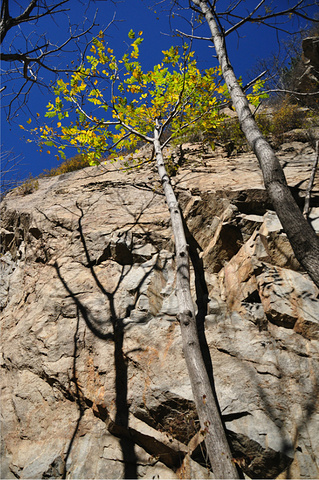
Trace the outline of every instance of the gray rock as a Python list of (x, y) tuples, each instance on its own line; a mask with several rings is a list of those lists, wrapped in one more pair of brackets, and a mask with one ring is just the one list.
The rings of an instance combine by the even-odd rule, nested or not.
[[(2, 440), (1, 478), (207, 478), (213, 478), (206, 457), (184, 358), (177, 314), (174, 249), (167, 208), (153, 171), (140, 169), (126, 175), (114, 166), (94, 167), (58, 177), (39, 179), (39, 189), (26, 197), (9, 194), (1, 204), (3, 227), (2, 284), (2, 354), (1, 358)], [(205, 154), (205, 168), (202, 164), (202, 147), (198, 144), (186, 146), (185, 151), (190, 163), (177, 171), (176, 184), (190, 234), (188, 240), (192, 257), (192, 290), (201, 328), (205, 333), (204, 351), (209, 351), (213, 369), (216, 392), (232, 446), (234, 460), (248, 478), (318, 478), (319, 438), (317, 398), (319, 377), (318, 352), (318, 290), (296, 262), (276, 216), (271, 210), (254, 157), (247, 153), (239, 159), (222, 159), (217, 151)], [(299, 153), (299, 144), (294, 144), (294, 152), (280, 151), (291, 186), (308, 179), (313, 153)], [(318, 215), (314, 208), (310, 214), (314, 225)]]

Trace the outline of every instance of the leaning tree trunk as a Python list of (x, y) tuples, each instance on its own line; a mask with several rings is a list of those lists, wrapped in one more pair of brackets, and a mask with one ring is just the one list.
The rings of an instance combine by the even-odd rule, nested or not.
[(178, 203), (165, 168), (159, 137), (159, 130), (155, 127), (154, 138), (154, 146), (158, 171), (163, 187), (170, 214), (175, 243), (176, 255), (176, 290), (179, 308), (179, 318), (181, 329), (184, 353), (196, 407), (204, 437), (209, 458), (215, 478), (226, 479), (239, 479), (236, 468), (232, 460), (232, 456), (207, 372), (201, 351), (196, 322), (195, 312), (190, 290), (190, 280), (188, 247), (185, 236), (182, 218)]
[(225, 38), (216, 21), (216, 15), (206, 0), (193, 0), (194, 5), (200, 8), (205, 17), (210, 29), (217, 56), (221, 67), (223, 76), (231, 96), (232, 102), (236, 110), (240, 124), (248, 142), (258, 159), (262, 172), (266, 189), (276, 212), (291, 245), (297, 259), (319, 288), (319, 240), (312, 228), (303, 216), (291, 193), (281, 166), (273, 150), (260, 131), (250, 110), (247, 98), (238, 82), (228, 57), (225, 45)]

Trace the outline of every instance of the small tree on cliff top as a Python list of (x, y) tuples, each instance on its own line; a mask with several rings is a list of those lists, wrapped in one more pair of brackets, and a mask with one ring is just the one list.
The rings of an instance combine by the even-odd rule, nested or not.
[[(139, 46), (143, 40), (141, 36), (142, 32), (136, 37), (132, 30), (128, 35), (132, 42), (130, 51), (117, 60), (112, 49), (105, 44), (102, 31), (92, 42), (91, 51), (92, 55), (86, 57), (87, 63), (83, 65), (66, 81), (60, 78), (54, 88), (55, 102), (49, 103), (46, 117), (58, 117), (56, 128), (46, 125), (31, 131), (39, 135), (40, 145), (55, 146), (61, 158), (65, 158), (64, 149), (68, 146), (72, 146), (89, 156), (92, 164), (97, 163), (106, 152), (135, 147), (139, 139), (152, 143), (154, 139), (155, 118), (159, 120), (160, 138), (169, 125), (171, 134), (165, 145), (173, 138), (177, 138), (190, 128), (204, 131), (216, 127), (219, 121), (219, 109), (223, 102), (228, 101), (227, 87), (221, 84), (220, 68), (211, 68), (201, 73), (197, 67), (197, 63), (187, 45), (179, 48), (173, 47), (163, 52), (164, 56), (162, 63), (154, 66), (153, 70), (144, 73), (139, 62)], [(257, 103), (261, 95), (261, 81), (255, 84), (253, 94), (249, 97), (252, 103)], [(76, 111), (76, 120), (70, 121), (70, 110)]]
[[(219, 69), (213, 68), (200, 73), (193, 54), (186, 45), (180, 48), (172, 47), (164, 53), (164, 61), (145, 74), (138, 60), (142, 32), (136, 37), (132, 30), (128, 35), (132, 42), (130, 51), (117, 60), (112, 50), (105, 45), (102, 33), (92, 41), (91, 55), (87, 57), (87, 66), (83, 66), (67, 81), (60, 79), (54, 89), (56, 97), (54, 102), (48, 105), (47, 117), (58, 117), (57, 130), (49, 126), (33, 129), (40, 137), (41, 142), (58, 148), (59, 154), (63, 157), (66, 144), (75, 146), (80, 152), (84, 149), (94, 165), (109, 150), (134, 147), (140, 139), (153, 145), (159, 174), (170, 213), (176, 249), (176, 290), (179, 306), (179, 314), (184, 352), (195, 402), (210, 461), (216, 478), (238, 478), (216, 402), (201, 352), (196, 323), (195, 312), (190, 289), (189, 257), (181, 213), (165, 167), (162, 150), (172, 137), (178, 137), (186, 130), (195, 124), (197, 129), (213, 128), (218, 122), (218, 109), (227, 92), (220, 80)], [(164, 131), (170, 126), (171, 137), (163, 142)], [(75, 110), (76, 119), (70, 122), (69, 106)], [(255, 86), (255, 91), (260, 90), (260, 83)], [(250, 98), (258, 102), (258, 96)], [(89, 104), (93, 110), (92, 114), (88, 109)]]

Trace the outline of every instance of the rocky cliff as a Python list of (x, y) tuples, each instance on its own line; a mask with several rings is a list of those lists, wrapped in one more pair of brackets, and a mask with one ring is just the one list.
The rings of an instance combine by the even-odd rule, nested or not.
[[(119, 162), (39, 180), (39, 188), (29, 195), (8, 194), (1, 205), (3, 254), (1, 258), (2, 356), (2, 447), (1, 478), (68, 478), (77, 479), (134, 478), (214, 478), (207, 460), (182, 351), (175, 292), (174, 248), (168, 212), (155, 170), (150, 164), (124, 172)], [(265, 192), (256, 159), (249, 153), (229, 159), (218, 147), (214, 152), (201, 144), (183, 145), (183, 164), (173, 179), (187, 227), (192, 263), (192, 283), (204, 356), (214, 383), (223, 419), (229, 434), (234, 460), (247, 478), (319, 478), (319, 413), (318, 404), (319, 366), (319, 291), (297, 263)], [(307, 143), (292, 142), (283, 144), (278, 153), (295, 196), (301, 205), (315, 153)], [(317, 178), (313, 191), (310, 220), (319, 233), (319, 183)], [(170, 165), (178, 160), (179, 152), (167, 151)], [(138, 159), (148, 158), (147, 149), (142, 149)]]
[(297, 91), (302, 92), (309, 92), (313, 94), (308, 98), (307, 97), (302, 99), (305, 104), (315, 105), (316, 103), (318, 106), (318, 101), (319, 95), (313, 95), (319, 91), (319, 35), (314, 37), (307, 37), (303, 39), (302, 44), (302, 60), (303, 64), (302, 73), (298, 80)]

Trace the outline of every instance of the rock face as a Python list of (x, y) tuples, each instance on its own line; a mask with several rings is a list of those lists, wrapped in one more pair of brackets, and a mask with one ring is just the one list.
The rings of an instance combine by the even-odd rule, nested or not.
[[(124, 172), (116, 163), (40, 180), (38, 191), (23, 197), (10, 192), (2, 203), (2, 290), (0, 299), (2, 311), (2, 445), (1, 478), (61, 478), (84, 479), (123, 478), (214, 478), (207, 461), (182, 350), (175, 292), (174, 248), (167, 207), (153, 167)], [(201, 144), (184, 145), (184, 163), (173, 179), (187, 226), (191, 257), (194, 300), (197, 304), (199, 329), (208, 370), (212, 373), (222, 415), (229, 434), (234, 460), (246, 477), (253, 478), (319, 478), (318, 384), (319, 308), (318, 290), (299, 266), (264, 190), (256, 160), (251, 153), (238, 158), (228, 158), (217, 148), (213, 153)], [(298, 198), (307, 184), (315, 152), (306, 144), (295, 142), (279, 152), (289, 182)], [(319, 180), (313, 188), (312, 225), (319, 231)]]
[[(308, 37), (303, 39), (302, 43), (302, 47), (303, 53), (302, 58), (304, 65), (304, 70), (299, 80), (298, 87), (298, 91), (303, 92), (307, 92), (311, 93), (318, 92), (319, 88), (319, 36), (315, 37)], [(312, 95), (312, 98), (302, 98), (307, 103), (314, 104), (314, 98), (318, 102), (319, 95)]]

